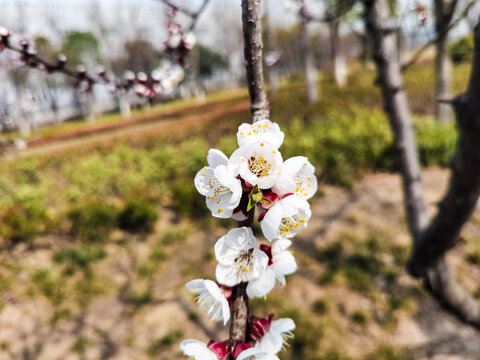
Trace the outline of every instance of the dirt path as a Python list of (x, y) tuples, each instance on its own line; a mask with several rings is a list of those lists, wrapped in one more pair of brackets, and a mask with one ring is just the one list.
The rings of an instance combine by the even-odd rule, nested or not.
[[(446, 360), (478, 360), (480, 345), (478, 333), (441, 309), (403, 269), (403, 265), (393, 266), (395, 251), (408, 250), (410, 239), (406, 232), (399, 176), (389, 174), (375, 174), (362, 179), (352, 191), (330, 186), (319, 186), (323, 194), (314, 203), (309, 227), (294, 240), (294, 248), (299, 268), (297, 274), (288, 278), (288, 287), (275, 289), (260, 309), (294, 309), (306, 315), (297, 329), (299, 342), (306, 337), (305, 332), (313, 332), (315, 341), (307, 346), (318, 346), (315, 355), (319, 358), (334, 350), (353, 359), (391, 359), (372, 355), (381, 345), (410, 352), (411, 358), (396, 357), (395, 359)], [(184, 283), (192, 278), (213, 276), (215, 265), (212, 250), (213, 243), (227, 230), (220, 228), (206, 231), (193, 228), (188, 237), (169, 247), (167, 260), (158, 271), (153, 287), (154, 299), (140, 306), (134, 306), (115, 291), (97, 298), (82, 315), (61, 320), (53, 326), (50, 319), (53, 309), (42, 296), (20, 291), (34, 268), (50, 266), (53, 250), (17, 251), (13, 254), (22, 270), (17, 284), (11, 290), (13, 301), (5, 301), (0, 316), (0, 344), (4, 350), (0, 354), (0, 360), (33, 359), (40, 360), (75, 359), (182, 359), (178, 346), (180, 339), (193, 337), (205, 340), (226, 337), (225, 328), (208, 321), (196, 308), (189, 293), (184, 288)], [(329, 259), (320, 260), (316, 254), (341, 241), (347, 254), (368, 237), (378, 239), (385, 250), (377, 256), (390, 269), (397, 269), (393, 282), (388, 284), (385, 273), (373, 277), (374, 291), (364, 292), (351, 288), (339, 272), (333, 282), (321, 283), (317, 280), (324, 274)], [(156, 240), (169, 229), (179, 225), (174, 213), (164, 212), (156, 233), (147, 240), (131, 242), (130, 248), (112, 243), (99, 271), (105, 278), (121, 287), (138, 271), (132, 261), (132, 253), (137, 259), (146, 258)], [(476, 286), (480, 283), (480, 268), (464, 261), (466, 252), (480, 248), (479, 240), (473, 240), (451, 252), (447, 261), (456, 265), (461, 280)], [(446, 170), (430, 169), (423, 173), (428, 209), (431, 215), (448, 181)], [(480, 223), (477, 215), (466, 228), (465, 237), (470, 238), (480, 235)], [(78, 343), (79, 334), (88, 339), (86, 350), (80, 354), (73, 345)], [(394, 310), (388, 310), (391, 295), (404, 304)], [(363, 323), (351, 319), (360, 311), (367, 315)], [(321, 315), (316, 309), (319, 299), (328, 305)], [(279, 356), (289, 360), (291, 350)], [(387, 324), (384, 320), (386, 315), (391, 317)], [(80, 318), (82, 326), (80, 333), (78, 323)]]

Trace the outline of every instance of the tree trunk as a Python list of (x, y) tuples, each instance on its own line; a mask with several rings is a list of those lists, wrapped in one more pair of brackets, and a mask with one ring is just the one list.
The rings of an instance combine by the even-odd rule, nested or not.
[(402, 178), (409, 229), (416, 239), (427, 220), (424, 207), (420, 170), (409, 107), (402, 79), (400, 66), (396, 52), (397, 47), (395, 32), (387, 29), (384, 20), (388, 18), (388, 8), (385, 0), (366, 0), (366, 27), (372, 41), (373, 56), (377, 65), (379, 81), (382, 91), (384, 109), (387, 113), (394, 138)]
[(447, 34), (440, 34), (436, 43), (435, 70), (435, 117), (441, 124), (450, 121), (452, 113), (450, 105), (447, 103), (439, 101), (439, 99), (450, 99), (452, 95), (451, 82), (452, 84), (452, 67), (450, 59), (448, 55), (448, 38)]
[(303, 64), (304, 70), (305, 82), (307, 93), (307, 99), (310, 103), (316, 101), (318, 97), (317, 79), (316, 72), (310, 47), (308, 36), (308, 28), (307, 30), (308, 20), (302, 15), (300, 25), (300, 36), (301, 56), (303, 56)]
[(331, 61), (335, 83), (340, 87), (344, 87), (347, 83), (347, 66), (345, 57), (341, 47), (340, 34), (339, 35), (340, 21), (337, 19), (335, 19), (329, 23), (329, 27), (331, 56)]
[(440, 204), (438, 213), (428, 225), (424, 206), (418, 162), (415, 152), (410, 117), (400, 73), (400, 67), (395, 52), (395, 45), (392, 39), (393, 32), (384, 26), (388, 14), (385, 0), (364, 0), (366, 10), (365, 17), (368, 31), (373, 42), (373, 49), (386, 112), (392, 125), (397, 153), (400, 159), (400, 168), (404, 186), (404, 195), (407, 211), (407, 219), (414, 242), (413, 252), (408, 267), (409, 272), (414, 276), (423, 279), (426, 287), (435, 298), (447, 309), (459, 317), (459, 319), (480, 329), (480, 304), (458, 283), (454, 274), (449, 270), (444, 258), (447, 251), (456, 244), (461, 229), (473, 211), (480, 195), (480, 104), (477, 100), (480, 96), (480, 20), (475, 31), (475, 53), (470, 81), (467, 92), (457, 97), (453, 101), (459, 133), (455, 159), (452, 163), (452, 173), (448, 190)]

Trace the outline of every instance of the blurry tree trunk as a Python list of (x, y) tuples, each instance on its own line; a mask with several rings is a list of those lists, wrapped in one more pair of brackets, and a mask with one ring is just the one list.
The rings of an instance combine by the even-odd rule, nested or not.
[(448, 37), (450, 28), (450, 24), (452, 20), (458, 0), (435, 0), (434, 3), (435, 16), (436, 44), (435, 67), (435, 115), (437, 120), (442, 123), (448, 122), (451, 118), (452, 112), (449, 104), (437, 100), (442, 99), (450, 99), (452, 95), (451, 83), (452, 81), (452, 66), (448, 54)]
[[(268, 89), (269, 95), (275, 94), (278, 89), (278, 75), (275, 63), (270, 66), (266, 64), (265, 68), (268, 85)], [(267, 49), (271, 52), (275, 51), (277, 47), (275, 36), (273, 29), (271, 28), (271, 24), (268, 16), (265, 16), (264, 22), (265, 24), (265, 31), (264, 31)]]
[(447, 251), (457, 243), (461, 229), (474, 210), (480, 193), (480, 106), (480, 22), (475, 31), (475, 53), (470, 82), (466, 93), (457, 96), (453, 102), (456, 115), (459, 137), (448, 190), (440, 204), (436, 216), (428, 223), (423, 197), (418, 160), (416, 153), (412, 125), (400, 71), (400, 66), (395, 51), (394, 34), (386, 25), (388, 14), (386, 0), (364, 0), (367, 29), (370, 36), (386, 113), (391, 124), (402, 177), (407, 218), (414, 245), (408, 269), (413, 276), (423, 279), (426, 287), (435, 298), (447, 309), (458, 316), (461, 320), (480, 329), (480, 304), (458, 283), (454, 274), (449, 270), (444, 258)]
[(312, 53), (310, 47), (308, 36), (308, 21), (305, 16), (301, 16), (300, 27), (300, 48), (301, 54), (299, 55), (303, 57), (303, 64), (304, 70), (305, 82), (307, 93), (307, 99), (309, 102), (313, 102), (317, 100), (318, 96), (317, 80), (316, 71), (314, 64)]
[(128, 98), (128, 94), (123, 92), (118, 92), (118, 97), (119, 109), (122, 116), (122, 118), (130, 118), (131, 116), (131, 106), (130, 102)]
[(84, 104), (85, 110), (84, 112), (86, 116), (86, 122), (89, 124), (94, 124), (96, 121), (95, 101), (95, 97), (92, 90), (91, 92), (86, 92), (84, 95)]
[(342, 49), (341, 44), (339, 31), (340, 27), (340, 21), (337, 17), (329, 23), (330, 42), (331, 56), (331, 61), (333, 69), (333, 73), (336, 84), (340, 87), (346, 86), (347, 82), (347, 66), (345, 56)]

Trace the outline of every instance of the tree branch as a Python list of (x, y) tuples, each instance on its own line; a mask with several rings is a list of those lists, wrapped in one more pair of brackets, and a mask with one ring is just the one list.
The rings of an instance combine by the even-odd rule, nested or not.
[[(437, 42), (440, 36), (438, 35), (431, 39), (418, 50), (406, 63), (402, 64), (401, 70), (404, 72), (410, 68), (413, 65), (418, 62), (425, 51), (427, 50)], [(458, 25), (468, 14), (473, 7), (475, 1), (470, 1), (465, 7), (455, 20), (451, 21), (449, 25), (442, 32), (448, 33), (452, 29)]]
[(192, 22), (187, 30), (188, 31), (192, 31), (196, 25), (198, 19), (210, 1), (211, 0), (203, 0), (203, 2), (199, 9), (197, 11), (193, 11), (189, 9), (175, 4), (170, 0), (158, 0), (162, 2), (166, 5), (178, 11), (191, 18)]
[(262, 53), (263, 45), (262, 40), (261, 21), (260, 0), (242, 0), (242, 17), (244, 41), (244, 53), (246, 68), (248, 86), (251, 104), (251, 111), (254, 122), (269, 118), (269, 103), (265, 91), (263, 68)]
[(478, 101), (480, 94), (480, 25), (477, 25), (475, 32), (475, 52), (471, 76), (467, 91), (454, 99), (453, 104), (456, 115), (458, 134), (457, 148), (451, 166), (452, 174), (447, 192), (440, 204), (438, 212), (424, 232), (415, 247), (409, 266), (409, 271), (415, 276), (421, 276), (426, 273), (429, 267), (433, 266), (442, 259), (443, 254), (457, 243), (463, 225), (468, 220), (475, 208), (480, 192), (480, 105)]

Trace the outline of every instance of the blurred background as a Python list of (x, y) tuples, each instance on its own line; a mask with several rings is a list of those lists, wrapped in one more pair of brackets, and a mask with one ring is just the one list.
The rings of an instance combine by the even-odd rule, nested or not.
[[(0, 50), (0, 346), (0, 359), (180, 359), (179, 343), (183, 338), (227, 339), (228, 331), (202, 316), (183, 284), (194, 278), (213, 278), (215, 263), (213, 243), (236, 223), (212, 218), (193, 182), (196, 172), (205, 165), (208, 148), (215, 147), (230, 155), (236, 147), (236, 129), (240, 123), (251, 121), (249, 98), (245, 83), (240, 0), (211, 0), (195, 21), (180, 10), (174, 20), (195, 35), (195, 46), (188, 52), (181, 81), (146, 98), (135, 91), (112, 92), (110, 86), (99, 84), (87, 93), (61, 73), (50, 74), (26, 65), (18, 52)], [(321, 185), (312, 205), (313, 217), (307, 230), (296, 236), (293, 247), (299, 267), (284, 289), (276, 288), (267, 299), (252, 301), (254, 314), (292, 317), (297, 325), (296, 336), (281, 359), (478, 359), (480, 345), (477, 332), (444, 311), (404, 269), (411, 247), (405, 220), (401, 188), (389, 126), (384, 111), (359, 4), (345, 11), (333, 0), (307, 0), (308, 15), (299, 11), (297, 1), (263, 0), (264, 63), (272, 120), (279, 123), (287, 138), (280, 149), (284, 158), (305, 154), (314, 165)], [(154, 73), (174, 62), (165, 47), (169, 40), (170, 7), (157, 0), (1, 0), (0, 26), (10, 29), (12, 45), (28, 38), (40, 57), (54, 60), (64, 53), (69, 67), (83, 65), (91, 74), (101, 68), (118, 79)], [(399, 29), (398, 43), (410, 105), (413, 113), (429, 213), (433, 214), (447, 183), (449, 161), (457, 141), (454, 120), (450, 108), (440, 108), (436, 98), (456, 95), (466, 88), (473, 52), (472, 28), (480, 10), (475, 2), (459, 0), (446, 40), (445, 67), (436, 67), (438, 30), (432, 1), (391, 0), (391, 20)], [(456, 267), (460, 282), (480, 298), (480, 216), (476, 212), (466, 229), (462, 244), (449, 253), (448, 262)], [(173, 2), (195, 13), (202, 4), (201, 0)], [(445, 75), (446, 87), (439, 88), (439, 75)], [(340, 15), (328, 20), (331, 10)]]

